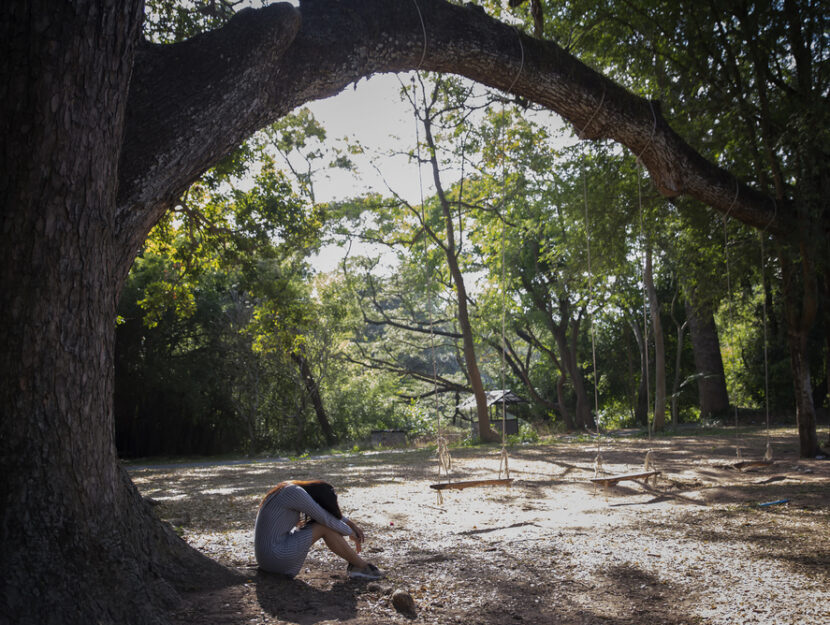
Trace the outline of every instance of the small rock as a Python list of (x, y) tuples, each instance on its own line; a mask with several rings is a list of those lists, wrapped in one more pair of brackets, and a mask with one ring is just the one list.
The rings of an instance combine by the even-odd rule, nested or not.
[(415, 603), (411, 595), (407, 592), (398, 588), (392, 594), (392, 604), (397, 611), (405, 615), (414, 616), (415, 614)]

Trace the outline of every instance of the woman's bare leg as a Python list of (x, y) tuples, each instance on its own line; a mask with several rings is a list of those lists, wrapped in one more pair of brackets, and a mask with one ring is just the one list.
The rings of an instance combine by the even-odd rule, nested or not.
[(357, 568), (362, 569), (367, 567), (368, 563), (359, 556), (342, 535), (327, 527), (319, 523), (315, 523), (312, 528), (313, 538), (316, 541), (323, 537), (326, 544), (331, 551), (345, 560)]

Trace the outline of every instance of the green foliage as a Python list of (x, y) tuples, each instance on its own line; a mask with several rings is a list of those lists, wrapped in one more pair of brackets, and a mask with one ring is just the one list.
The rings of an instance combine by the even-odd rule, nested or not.
[(529, 424), (525, 422), (520, 422), (519, 429), (519, 433), (507, 436), (505, 440), (506, 445), (513, 446), (524, 444), (534, 444), (539, 442), (540, 437), (537, 431)]
[[(676, 378), (681, 421), (698, 422), (696, 374), (688, 337), (678, 346), (676, 329), (686, 321), (685, 302), (715, 307), (731, 402), (760, 409), (765, 403), (763, 304), (768, 316), (769, 396), (774, 409), (792, 404), (780, 265), (772, 254), (760, 261), (755, 236), (731, 219), (725, 222), (684, 198), (661, 198), (633, 158), (612, 145), (579, 143), (497, 94), (485, 92), (459, 79), (419, 75), (401, 91), (433, 133), (410, 150), (411, 167), (429, 178), (431, 156), (441, 174), (442, 196), (425, 197), (422, 207), (395, 195), (370, 194), (319, 206), (314, 182), (330, 168), (353, 170), (364, 146), (335, 144), (307, 109), (293, 112), (248, 140), (194, 185), (151, 234), (127, 281), (119, 311), (116, 409), (120, 446), (166, 434), (170, 449), (291, 449), (300, 453), (326, 443), (297, 360), (305, 360), (338, 441), (363, 441), (372, 429), (402, 428), (417, 436), (435, 436), (438, 414), (446, 424), (471, 384), (460, 338), (458, 287), (447, 260), (453, 253), (465, 281), (477, 357), (486, 388), (508, 387), (532, 400), (522, 417), (562, 428), (564, 405), (573, 418), (580, 404), (591, 418), (595, 389), (599, 397), (598, 423), (603, 430), (636, 426), (643, 356), (654, 371), (653, 347), (637, 340), (643, 326), (643, 253), (647, 247), (654, 252), (654, 276), (667, 350), (667, 380)], [(545, 2), (545, 35), (637, 93), (658, 101), (661, 111), (696, 150), (773, 195), (803, 202), (805, 215), (824, 205), (818, 182), (826, 177), (827, 109), (822, 100), (827, 84), (826, 21), (814, 3), (726, 4), (721, 12), (693, 2), (631, 2), (624, 12), (608, 1)], [(219, 26), (231, 18), (236, 4), (207, 0), (188, 3), (148, 0), (146, 36), (167, 44)], [(324, 238), (376, 246), (349, 254), (336, 275), (316, 276), (307, 261)], [(497, 18), (509, 12), (531, 30), (530, 2), (513, 10), (490, 0), (480, 3)], [(816, 71), (804, 85), (804, 59), (794, 47), (800, 37)], [(536, 430), (525, 423), (509, 443), (536, 442)], [(807, 246), (824, 253), (827, 242), (808, 237)], [(436, 373), (442, 388), (437, 408), (432, 397)], [(502, 370), (502, 332), (508, 349), (506, 369)], [(811, 366), (821, 372), (820, 353), (813, 351)], [(822, 345), (824, 337), (814, 330), (810, 344)]]
[[(227, 22), (235, 13), (240, 3), (235, 0), (145, 0), (144, 37), (156, 43), (172, 43), (182, 41), (201, 33), (218, 28)], [(257, 4), (263, 5), (267, 4), (266, 0), (261, 0)]]

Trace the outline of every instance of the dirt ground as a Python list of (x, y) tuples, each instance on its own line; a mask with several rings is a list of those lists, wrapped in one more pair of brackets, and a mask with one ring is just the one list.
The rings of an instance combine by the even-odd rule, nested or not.
[[(560, 438), (546, 444), (511, 447), (509, 465), (514, 484), (446, 491), (441, 505), (428, 484), (438, 481), (434, 450), (373, 452), (297, 460), (272, 460), (230, 465), (131, 467), (133, 478), (145, 496), (156, 500), (159, 516), (175, 525), (189, 543), (240, 573), (234, 583), (188, 593), (175, 615), (176, 623), (231, 625), (295, 623), (299, 625), (409, 623), (531, 624), (813, 624), (830, 622), (830, 460), (799, 460), (794, 430), (773, 431), (774, 465), (736, 469), (736, 437), (729, 435), (655, 438), (602, 438), (603, 470), (616, 475), (641, 470), (646, 452), (652, 450), (653, 465), (661, 472), (656, 485), (629, 481), (604, 489), (587, 481), (594, 475), (595, 443)], [(365, 528), (367, 539), (364, 555), (387, 573), (380, 583), (348, 580), (343, 563), (320, 545), (314, 545), (302, 573), (293, 580), (257, 571), (253, 555), (253, 525), (261, 495), (281, 480), (323, 478), (336, 485), (343, 511)], [(453, 481), (498, 477), (499, 448), (484, 447), (453, 450)], [(740, 434), (743, 460), (763, 458), (766, 437), (760, 432)], [(414, 598), (416, 614), (402, 615), (392, 606), (391, 593), (400, 588)]]

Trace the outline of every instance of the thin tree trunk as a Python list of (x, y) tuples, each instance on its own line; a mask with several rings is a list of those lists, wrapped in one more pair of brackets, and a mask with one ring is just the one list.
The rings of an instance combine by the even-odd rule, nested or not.
[(679, 424), (679, 393), (681, 378), (681, 372), (683, 345), (685, 337), (685, 332), (689, 320), (677, 325), (677, 345), (675, 361), (675, 369), (671, 397), (671, 408), (672, 426), (676, 429)]
[(675, 307), (676, 301), (679, 295), (679, 284), (675, 290), (670, 309), (671, 317), (676, 327), (676, 352), (673, 383), (671, 395), (671, 409), (672, 425), (675, 430), (679, 424), (679, 393), (681, 377), (681, 373), (682, 357), (685, 333), (686, 328), (689, 322), (688, 318), (684, 320), (682, 324), (677, 320), (675, 313)]
[(322, 399), (317, 381), (305, 356), (300, 351), (295, 351), (290, 354), (292, 359), (298, 367), (304, 385), (307, 393), (312, 403), (321, 431), (328, 446), (333, 446), (337, 441), (330, 424)]
[(635, 419), (637, 423), (647, 427), (649, 424), (649, 406), (647, 388), (647, 380), (648, 352), (638, 320), (636, 319), (628, 321), (635, 337), (640, 354), (640, 376), (637, 393), (637, 402), (635, 408)]
[(476, 402), (479, 438), (483, 441), (494, 442), (500, 440), (500, 436), (491, 429), (486, 394), (477, 361), (473, 332), (468, 310), (468, 297), (462, 272), (458, 260), (455, 239), (455, 232), (450, 204), (443, 189), (429, 114), (425, 114), (423, 121), (425, 135), (430, 153), (430, 159), (436, 191), (440, 201), (444, 223), (446, 240), (440, 243), (444, 252), (456, 291), (457, 303), (457, 318), (462, 337), (464, 359), (470, 383)]
[(633, 362), (633, 354), (631, 349), (625, 349), (627, 372), (626, 379), (626, 389), (628, 397), (629, 410), (631, 418), (636, 422), (636, 412), (637, 394), (635, 382), (636, 378)]
[(665, 350), (662, 323), (660, 317), (660, 306), (653, 280), (652, 253), (650, 245), (646, 251), (646, 261), (644, 274), (655, 340), (655, 398), (653, 427), (655, 431), (661, 431), (665, 428), (666, 384)]

